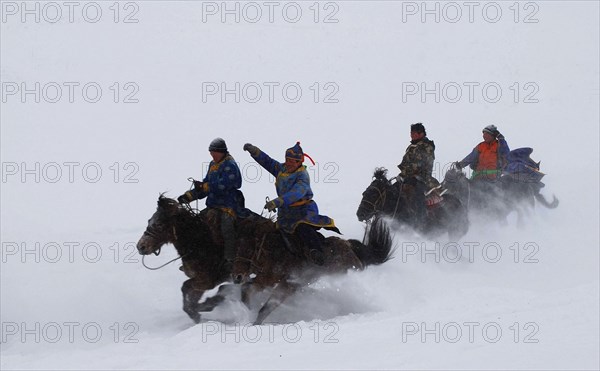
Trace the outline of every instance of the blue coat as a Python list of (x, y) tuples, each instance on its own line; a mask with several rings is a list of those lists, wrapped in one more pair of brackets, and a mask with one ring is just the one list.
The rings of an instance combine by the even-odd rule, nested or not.
[(203, 180), (204, 186), (202, 190), (194, 189), (190, 191), (195, 199), (201, 199), (206, 197), (206, 206), (210, 208), (217, 208), (225, 210), (234, 216), (236, 216), (244, 210), (244, 198), (242, 193), (239, 189), (242, 183), (242, 178), (239, 168), (231, 155), (226, 154), (224, 158), (218, 163), (211, 161), (206, 175)]
[(261, 151), (254, 159), (264, 168), (276, 178), (275, 184), (278, 198), (273, 200), (278, 208), (278, 218), (277, 223), (280, 228), (289, 233), (293, 233), (297, 225), (301, 223), (305, 223), (320, 228), (320, 227), (340, 232), (335, 226), (334, 220), (326, 216), (319, 215), (318, 207), (316, 203), (313, 199), (313, 193), (310, 186), (310, 178), (305, 165), (300, 166), (294, 173), (287, 173), (284, 164), (277, 162), (265, 153)]
[(526, 147), (527, 148), (521, 148), (511, 151), (508, 156), (508, 164), (505, 170), (505, 173), (512, 176), (512, 178), (521, 182), (539, 183), (545, 174), (539, 171), (539, 164), (530, 158), (530, 155), (534, 149)]

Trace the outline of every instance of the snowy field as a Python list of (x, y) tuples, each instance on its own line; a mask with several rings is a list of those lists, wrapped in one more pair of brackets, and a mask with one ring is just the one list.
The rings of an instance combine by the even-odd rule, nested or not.
[[(472, 2), (336, 1), (258, 2), (126, 1), (66, 2), (2, 1), (0, 30), (1, 124), (1, 369), (599, 369), (599, 316), (599, 3), (594, 1)], [(531, 146), (545, 176), (543, 194), (560, 198), (558, 209), (537, 208), (520, 229), (513, 214), (505, 227), (472, 216), (469, 233), (459, 241), (433, 240), (395, 232), (395, 258), (384, 265), (338, 277), (325, 277), (275, 311), (264, 326), (249, 326), (255, 315), (232, 298), (196, 326), (181, 309), (181, 284), (186, 278), (175, 263), (155, 272), (144, 268), (135, 248), (162, 191), (175, 198), (189, 188), (188, 177), (203, 178), (210, 158), (206, 147), (213, 138), (222, 136), (242, 169), (247, 206), (260, 213), (266, 196), (275, 196), (274, 182), (241, 148), (248, 141), (283, 161), (284, 150), (298, 141), (317, 164), (309, 166), (315, 198), (322, 213), (335, 219), (345, 238), (363, 239), (363, 227), (354, 214), (376, 166), (386, 166), (395, 177), (414, 122), (423, 122), (436, 146), (435, 176), (440, 180), (451, 162), (461, 159), (481, 140), (481, 128), (496, 123), (512, 149)], [(167, 245), (159, 257), (150, 256), (145, 261), (155, 267), (177, 256), (173, 247)]]

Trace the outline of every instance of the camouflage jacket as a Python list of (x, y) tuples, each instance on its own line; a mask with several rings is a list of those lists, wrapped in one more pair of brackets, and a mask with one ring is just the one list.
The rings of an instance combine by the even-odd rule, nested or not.
[(407, 148), (401, 163), (397, 166), (400, 170), (400, 176), (405, 179), (414, 178), (425, 183), (428, 187), (435, 187), (439, 185), (439, 182), (434, 178), (432, 176), (433, 165), (435, 157), (434, 153), (435, 149), (435, 143), (426, 137), (422, 139), (417, 141), (411, 141), (411, 145)]

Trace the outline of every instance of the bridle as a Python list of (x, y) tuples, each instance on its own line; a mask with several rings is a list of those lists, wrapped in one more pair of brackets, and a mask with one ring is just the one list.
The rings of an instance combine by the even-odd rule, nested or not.
[[(363, 194), (367, 192), (371, 188), (375, 189), (379, 194), (379, 196), (375, 202), (368, 201), (363, 197), (359, 206), (359, 208), (362, 208), (363, 203), (369, 204), (372, 208), (374, 214), (378, 211), (383, 211), (383, 208), (386, 202), (387, 194), (387, 189), (382, 190), (378, 187), (373, 184), (374, 182), (367, 188)], [(394, 219), (397, 213), (400, 201), (401, 196), (399, 193), (394, 207), (393, 213), (391, 214), (391, 218)], [(379, 179), (380, 182), (383, 182), (384, 180)]]
[(367, 200), (364, 196), (359, 205), (359, 208), (364, 208), (366, 207), (362, 205), (364, 204), (368, 204), (372, 209), (373, 213), (377, 212), (383, 204), (384, 206), (387, 194), (386, 190), (382, 191), (378, 187), (373, 184), (374, 182), (370, 185), (369, 185), (363, 194), (368, 192), (371, 188), (372, 189), (376, 190), (379, 195), (378, 195), (377, 199), (373, 202)]
[[(152, 225), (148, 226), (146, 230), (144, 231), (143, 236), (150, 237), (148, 238), (156, 239), (160, 237), (165, 229), (163, 224), (155, 223)], [(182, 255), (172, 259), (165, 263), (157, 267), (150, 267), (145, 263), (145, 259), (146, 255), (142, 255), (142, 265), (146, 268), (150, 270), (157, 270), (162, 268), (171, 263), (183, 258), (191, 253), (193, 251), (190, 251)], [(177, 241), (178, 237), (175, 225), (172, 225), (173, 242)], [(153, 251), (154, 256), (159, 256), (162, 248), (162, 245), (157, 250)]]

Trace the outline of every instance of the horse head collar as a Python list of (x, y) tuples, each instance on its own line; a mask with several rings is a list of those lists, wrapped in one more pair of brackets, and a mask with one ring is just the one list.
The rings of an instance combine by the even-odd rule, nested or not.
[(138, 252), (142, 255), (147, 255), (152, 253), (158, 255), (162, 246), (167, 243), (172, 243), (176, 241), (177, 237), (177, 233), (175, 227), (174, 219), (182, 209), (180, 205), (174, 200), (165, 197), (161, 194), (157, 202), (158, 206), (156, 211), (148, 221), (148, 225), (137, 245)]
[(385, 203), (386, 193), (386, 189), (389, 187), (390, 183), (386, 176), (388, 170), (384, 168), (377, 168), (374, 173), (372, 182), (362, 194), (362, 199), (356, 213), (359, 221), (365, 221), (371, 219), (379, 211), (381, 211)]

